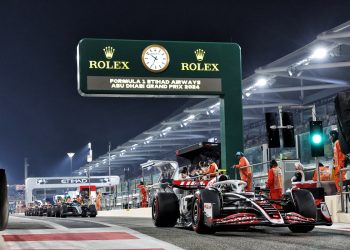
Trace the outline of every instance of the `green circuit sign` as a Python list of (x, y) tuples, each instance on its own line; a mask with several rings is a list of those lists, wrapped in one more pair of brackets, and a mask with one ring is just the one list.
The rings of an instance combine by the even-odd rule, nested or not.
[(205, 43), (183, 42), (115, 40), (93, 39), (82, 39), (78, 46), (78, 89), (80, 94), (86, 96), (95, 96), (112, 95), (124, 97), (149, 96), (162, 96), (185, 95), (190, 97), (199, 95), (206, 96), (219, 95), (223, 94), (223, 84), (234, 81), (232, 71), (240, 76), (240, 67), (236, 66), (240, 64), (240, 49), (236, 44), (224, 43)]
[(78, 76), (78, 92), (83, 96), (141, 97), (221, 97), (221, 142), (222, 166), (228, 167), (234, 164), (234, 151), (243, 149), (241, 85), (241, 62), (240, 47), (233, 43), (225, 43), (162, 41), (135, 40), (99, 39), (86, 38), (81, 40), (78, 45), (77, 52)]

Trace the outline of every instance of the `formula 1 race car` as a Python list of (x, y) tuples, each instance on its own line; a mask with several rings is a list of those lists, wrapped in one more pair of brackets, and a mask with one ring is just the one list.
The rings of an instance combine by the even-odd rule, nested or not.
[(71, 203), (64, 202), (66, 203), (58, 204), (55, 211), (56, 218), (57, 217), (59, 217), (64, 218), (68, 216), (81, 216), (82, 214), (82, 209), (79, 203), (75, 202), (69, 202)]
[(264, 226), (287, 227), (293, 232), (305, 233), (313, 230), (315, 225), (332, 225), (331, 218), (324, 200), (324, 195), (321, 187), (311, 190), (295, 188), (286, 192), (283, 196), (281, 200), (273, 200), (268, 198), (260, 189), (256, 188), (254, 192), (245, 192), (244, 189), (246, 182), (238, 180), (228, 180), (227, 176), (223, 175), (211, 181), (198, 178), (192, 179), (179, 180), (179, 171), (177, 162), (158, 162), (154, 165), (160, 170), (166, 165), (168, 170), (171, 165), (173, 168), (172, 175), (170, 179), (166, 181), (161, 181), (158, 186), (154, 186), (152, 202), (152, 218), (156, 227), (172, 227), (176, 225), (187, 227), (191, 227), (198, 233), (213, 233), (216, 231), (228, 230), (233, 227), (237, 227), (246, 228), (252, 226)]
[(32, 216), (34, 215), (34, 211), (35, 207), (34, 207), (33, 203), (29, 203), (26, 208), (24, 214), (25, 212), (25, 216)]
[(81, 205), (82, 212), (81, 216), (84, 217), (96, 217), (97, 213), (97, 209), (96, 209), (95, 205), (91, 204), (91, 205), (90, 205), (85, 204)]
[(37, 200), (32, 203), (29, 203), (28, 206), (25, 211), (25, 215), (28, 216), (37, 216), (41, 215), (42, 217), (42, 214), (40, 214), (40, 210), (42, 213), (43, 209), (41, 208), (43, 204), (40, 200)]
[(49, 205), (45, 204), (44, 204), (42, 205), (38, 208), (38, 215), (40, 216), (44, 216), (46, 215), (47, 217)]

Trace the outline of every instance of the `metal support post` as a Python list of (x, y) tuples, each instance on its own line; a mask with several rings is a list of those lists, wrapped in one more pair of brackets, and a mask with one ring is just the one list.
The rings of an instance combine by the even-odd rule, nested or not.
[(92, 204), (91, 190), (90, 177), (90, 167), (89, 165), (88, 171), (88, 175), (89, 189), (89, 200), (90, 200), (89, 204)]
[[(317, 157), (315, 157), (315, 165), (316, 165), (315, 167), (317, 175), (317, 187), (321, 187), (320, 179), (319, 162), (319, 158)], [(316, 109), (315, 105), (312, 105), (311, 109), (312, 115), (312, 120), (315, 121), (316, 121), (317, 117), (316, 119)]]
[(317, 187), (321, 187), (320, 177), (319, 164), (319, 158), (317, 157), (315, 157), (316, 170), (317, 176)]
[(28, 175), (28, 168), (29, 164), (28, 163), (28, 159), (26, 158), (24, 158), (24, 184), (26, 179), (27, 179)]
[(342, 172), (341, 170), (339, 171), (340, 185), (339, 183), (340, 187), (340, 191), (341, 207), (341, 212), (344, 212), (344, 205), (343, 190), (343, 183), (342, 176)]
[(109, 142), (108, 160), (108, 164), (109, 176), (109, 210), (111, 210), (111, 169), (110, 162), (111, 146), (111, 142)]

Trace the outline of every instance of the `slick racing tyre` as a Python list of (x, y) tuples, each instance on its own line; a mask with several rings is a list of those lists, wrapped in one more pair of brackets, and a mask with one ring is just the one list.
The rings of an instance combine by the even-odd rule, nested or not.
[(204, 203), (211, 203), (212, 207), (212, 214), (213, 218), (215, 218), (219, 216), (220, 210), (220, 200), (219, 196), (215, 191), (211, 190), (201, 190), (199, 196), (195, 197), (192, 207), (192, 227), (194, 231), (200, 234), (211, 234), (215, 233), (215, 230), (205, 224), (204, 207)]
[(83, 204), (82, 209), (81, 217), (87, 217), (88, 215), (88, 209), (86, 205), (84, 205)]
[(179, 204), (177, 196), (173, 193), (159, 193), (153, 198), (152, 205), (152, 219), (154, 223), (155, 226), (160, 227), (174, 227), (176, 224), (179, 217)]
[(55, 210), (55, 216), (59, 218), (60, 216), (61, 218), (61, 205), (60, 205), (56, 207)]
[(51, 217), (51, 208), (47, 208), (47, 212), (46, 215), (47, 217)]
[(88, 209), (89, 209), (89, 216), (92, 217), (96, 217), (97, 213), (97, 211), (95, 205), (90, 205)]
[(0, 169), (0, 230), (5, 230), (7, 226), (8, 222), (9, 215), (8, 200), (7, 182), (5, 170), (4, 169)]
[[(312, 218), (316, 219), (317, 209), (316, 205), (315, 204), (314, 198), (310, 191), (303, 189), (297, 189), (299, 190), (294, 190), (292, 194), (295, 202), (295, 212), (303, 216), (308, 218)], [(289, 226), (289, 228), (292, 232), (297, 233), (306, 233), (311, 231), (315, 228), (314, 227), (313, 225), (293, 225)]]
[(66, 215), (68, 208), (67, 210), (67, 206), (68, 205), (64, 204), (60, 207), (60, 217), (63, 218), (67, 217), (67, 215)]

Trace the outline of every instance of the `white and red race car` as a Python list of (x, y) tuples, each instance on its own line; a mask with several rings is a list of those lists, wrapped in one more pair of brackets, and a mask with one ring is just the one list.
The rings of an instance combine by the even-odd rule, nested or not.
[(182, 180), (178, 180), (178, 166), (177, 162), (159, 162), (154, 163), (162, 171), (162, 166), (166, 166), (168, 178), (170, 173), (169, 169), (173, 168), (171, 177), (157, 184), (154, 189), (151, 202), (152, 206), (152, 218), (156, 227), (172, 227), (176, 225), (186, 227), (191, 227), (198, 233), (213, 233), (216, 231), (229, 230), (233, 227), (266, 226), (279, 227), (287, 227), (293, 232), (305, 233), (313, 230), (316, 225), (332, 225), (331, 218), (324, 200), (323, 188), (314, 188), (311, 190), (296, 188), (290, 190), (285, 193), (281, 200), (271, 200), (258, 189), (253, 192), (245, 192), (244, 189), (246, 183), (239, 180), (228, 180), (225, 175), (220, 176), (217, 181), (208, 186), (209, 180), (188, 179)]

